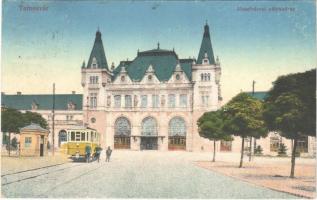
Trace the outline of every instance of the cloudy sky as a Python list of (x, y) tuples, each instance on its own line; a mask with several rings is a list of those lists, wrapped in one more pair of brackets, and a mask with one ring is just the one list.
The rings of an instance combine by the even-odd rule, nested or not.
[(208, 1), (177, 2), (131, 1), (118, 2), (110, 1), (8, 1), (3, 1), (2, 46), (2, 91), (9, 94), (19, 91), (25, 94), (36, 93), (51, 93), (52, 83), (56, 82), (56, 93), (70, 93), (74, 90), (78, 93), (82, 93), (80, 68), (83, 61), (87, 61), (94, 41), (95, 33), (98, 27), (101, 31), (107, 59), (109, 65), (113, 62), (117, 65), (120, 60), (134, 59), (138, 50), (147, 50), (155, 48), (158, 40), (162, 49), (174, 49), (180, 58), (197, 57), (203, 33), (203, 27), (207, 19), (211, 32), (211, 37), (215, 56), (219, 56), (222, 67), (222, 91), (225, 102), (241, 90), (249, 92), (252, 88), (252, 80), (256, 80), (255, 91), (266, 91), (272, 86), (272, 82), (279, 76), (285, 74), (304, 71), (316, 67), (316, 32), (315, 21), (316, 9), (314, 1), (280, 1), (276, 2), (264, 1)]

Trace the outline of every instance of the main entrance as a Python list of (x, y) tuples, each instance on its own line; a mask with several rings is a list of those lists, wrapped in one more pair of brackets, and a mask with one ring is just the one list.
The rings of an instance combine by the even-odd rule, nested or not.
[(114, 144), (114, 148), (117, 149), (130, 149), (130, 143), (131, 127), (130, 123), (128, 119), (124, 117), (120, 117), (116, 120), (115, 125)]
[(156, 120), (152, 117), (148, 117), (144, 119), (143, 119), (141, 127), (142, 129), (141, 136), (140, 149), (143, 150), (157, 150), (158, 148), (158, 139), (157, 124)]
[(156, 137), (141, 137), (141, 147), (140, 145), (141, 150), (157, 150), (158, 148), (158, 138)]

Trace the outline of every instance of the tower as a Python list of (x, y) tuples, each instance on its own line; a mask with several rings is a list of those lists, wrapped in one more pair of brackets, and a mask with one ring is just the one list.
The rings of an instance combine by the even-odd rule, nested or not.
[(106, 95), (106, 86), (111, 82), (112, 74), (109, 69), (105, 53), (101, 36), (101, 32), (98, 30), (96, 33), (96, 35), (92, 50), (90, 54), (89, 59), (86, 66), (84, 61), (81, 71), (82, 77), (81, 83), (83, 88), (83, 101), (84, 119), (84, 123), (93, 127), (91, 118), (94, 112), (101, 111), (106, 105), (105, 97)]
[(221, 104), (220, 83), (221, 69), (218, 57), (215, 61), (215, 59), (210, 36), (209, 27), (207, 23), (206, 23), (200, 48), (197, 61), (192, 66), (192, 79), (194, 83), (193, 94), (193, 126), (194, 142), (199, 140), (198, 132), (198, 128), (196, 122), (201, 117), (204, 112), (213, 111), (217, 110)]

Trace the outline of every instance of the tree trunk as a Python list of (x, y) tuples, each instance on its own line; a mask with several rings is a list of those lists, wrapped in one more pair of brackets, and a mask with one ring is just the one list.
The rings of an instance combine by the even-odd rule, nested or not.
[(297, 145), (297, 137), (296, 139), (295, 137), (292, 151), (291, 166), (290, 178), (294, 178), (295, 162), (295, 157)]
[(240, 163), (239, 168), (242, 168), (243, 160), (244, 146), (244, 137), (242, 137), (242, 142), (241, 155)]
[(9, 156), (10, 158), (11, 146), (11, 134), (9, 131), (9, 137), (8, 146), (9, 144), (8, 151)]
[(249, 162), (251, 162), (252, 152), (252, 137), (250, 137), (250, 142), (249, 155)]
[(216, 140), (214, 140), (214, 147), (213, 158), (212, 162), (215, 162), (216, 148)]

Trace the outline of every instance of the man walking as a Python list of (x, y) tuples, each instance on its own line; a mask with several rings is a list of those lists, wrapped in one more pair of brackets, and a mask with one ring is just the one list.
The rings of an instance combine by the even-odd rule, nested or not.
[(106, 162), (110, 162), (110, 158), (112, 151), (109, 145), (108, 148), (106, 151)]
[(85, 149), (86, 157), (86, 162), (89, 163), (90, 159), (91, 149), (90, 145), (86, 145)]

